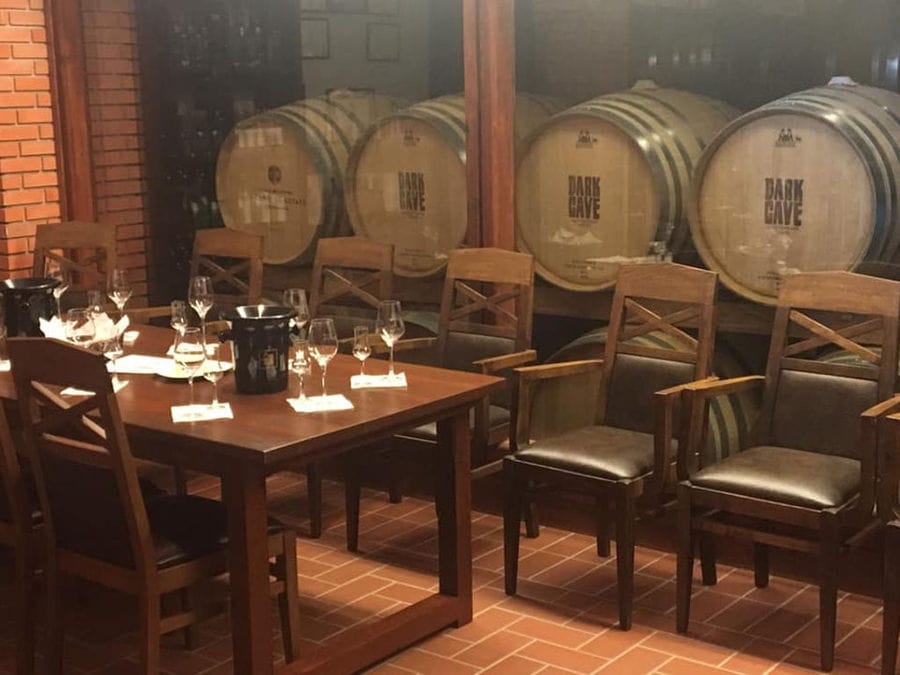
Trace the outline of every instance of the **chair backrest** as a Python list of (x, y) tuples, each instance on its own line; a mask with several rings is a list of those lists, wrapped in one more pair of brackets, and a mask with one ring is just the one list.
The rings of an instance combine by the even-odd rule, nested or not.
[(534, 273), (534, 261), (532, 255), (493, 248), (456, 249), (450, 252), (442, 295), (435, 357), (438, 365), (459, 370), (473, 370), (472, 361), (529, 349), (532, 337)]
[[(897, 372), (898, 348), (898, 315), (900, 311), (900, 283), (846, 272), (817, 272), (792, 275), (785, 279), (780, 290), (768, 360), (762, 410), (751, 440), (756, 444), (769, 444), (850, 457), (859, 458), (860, 412), (894, 394)], [(858, 358), (838, 362), (816, 361), (823, 347), (837, 346)]]
[[(650, 433), (654, 423), (653, 395), (656, 391), (704, 378), (711, 374), (715, 334), (715, 299), (718, 277), (714, 272), (671, 263), (625, 265), (620, 268), (613, 298), (603, 364), (603, 383), (599, 400), (598, 421), (607, 425)], [(652, 333), (664, 335), (667, 339), (658, 346), (636, 343), (635, 339)], [(696, 339), (678, 326), (686, 323), (697, 327)]]
[(393, 245), (358, 237), (322, 238), (318, 241), (311, 280), (309, 309), (312, 317), (334, 314), (339, 337), (352, 337), (352, 324), (364, 316), (373, 324), (379, 301), (391, 299), (393, 291)]
[(116, 226), (91, 222), (70, 221), (56, 224), (39, 225), (36, 230), (32, 274), (37, 277), (46, 276), (49, 264), (57, 265), (71, 276), (70, 291), (84, 291), (101, 285), (109, 272), (117, 266)]
[(260, 301), (263, 285), (263, 237), (225, 228), (198, 230), (195, 235), (190, 268), (191, 276), (204, 275), (210, 277), (216, 290), (216, 304), (227, 306), (253, 305)]
[[(103, 357), (57, 340), (38, 338), (15, 338), (7, 341), (23, 427), (25, 443), (31, 457), (49, 543), (56, 550), (62, 549), (147, 573), (155, 568), (155, 554), (135, 463), (133, 459)], [(57, 394), (58, 387), (73, 386), (94, 394), (71, 401)]]
[(0, 541), (6, 545), (23, 543), (31, 529), (31, 509), (25, 480), (4, 405), (0, 405)]

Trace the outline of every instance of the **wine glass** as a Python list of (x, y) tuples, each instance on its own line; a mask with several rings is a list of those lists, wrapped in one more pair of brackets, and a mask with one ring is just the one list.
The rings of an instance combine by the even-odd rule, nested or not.
[(67, 339), (79, 346), (86, 346), (95, 339), (95, 327), (92, 314), (90, 310), (86, 308), (76, 308), (69, 310), (66, 316), (65, 330)]
[(56, 303), (57, 315), (62, 322), (63, 320), (63, 315), (61, 311), (61, 298), (71, 284), (71, 274), (58, 261), (48, 258), (45, 262), (45, 274), (48, 278), (52, 278), (58, 282), (52, 291)]
[(118, 309), (120, 313), (124, 315), (124, 309), (127, 302), (132, 295), (133, 291), (132, 287), (128, 279), (127, 271), (123, 269), (113, 269), (110, 275), (107, 291), (108, 296)]
[(311, 369), (311, 364), (309, 358), (309, 346), (307, 341), (301, 340), (294, 344), (294, 355), (291, 364), (291, 369), (298, 377), (299, 383), (298, 400), (304, 400), (306, 398), (303, 387), (304, 377), (310, 373)]
[(354, 326), (354, 334), (352, 350), (353, 356), (358, 359), (361, 363), (360, 375), (365, 375), (364, 368), (365, 361), (371, 354), (371, 346), (369, 342), (369, 330), (367, 326), (362, 325), (360, 326)]
[(400, 302), (395, 300), (390, 300), (379, 303), (376, 320), (376, 332), (390, 348), (389, 367), (388, 376), (394, 376), (394, 346), (400, 339), (405, 332), (405, 328), (401, 313)]
[(213, 385), (213, 396), (210, 408), (216, 408), (220, 406), (217, 393), (217, 387), (218, 383), (224, 376), (224, 370), (223, 365), (220, 359), (221, 343), (215, 342), (210, 344), (206, 345), (206, 355), (207, 359), (203, 371), (203, 377)]
[(187, 327), (188, 323), (185, 300), (173, 300), (170, 304), (170, 325), (177, 333), (182, 334)]
[(295, 310), (296, 315), (293, 322), (300, 332), (310, 320), (310, 314), (307, 301), (306, 290), (299, 288), (289, 288), (284, 290), (283, 295), (283, 301), (285, 305), (290, 307)]
[(309, 349), (322, 371), (322, 397), (327, 396), (326, 385), (326, 377), (327, 367), (330, 361), (336, 354), (338, 350), (338, 341), (333, 318), (318, 318), (311, 320), (309, 334)]
[(112, 364), (113, 374), (112, 379), (114, 387), (114, 391), (119, 386), (120, 382), (117, 372), (116, 360), (124, 354), (121, 336), (115, 329), (112, 338), (104, 342), (102, 350), (104, 355), (109, 359)]
[(214, 303), (214, 292), (211, 278), (206, 276), (195, 276), (191, 278), (189, 287), (188, 300), (190, 305), (197, 313), (201, 321), (201, 331), (204, 341), (206, 332), (205, 327), (206, 315), (212, 307)]
[(190, 390), (190, 405), (194, 406), (194, 396), (193, 381), (195, 376), (202, 366), (206, 357), (204, 342), (200, 328), (194, 327), (187, 327), (182, 334), (177, 335), (173, 354), (175, 362), (187, 373)]

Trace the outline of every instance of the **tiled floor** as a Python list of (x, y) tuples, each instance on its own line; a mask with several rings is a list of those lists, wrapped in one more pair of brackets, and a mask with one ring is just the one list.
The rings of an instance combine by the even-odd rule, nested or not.
[[(649, 549), (639, 549), (636, 558), (636, 610), (633, 630), (626, 633), (615, 628), (615, 558), (597, 559), (590, 537), (544, 528), (538, 540), (523, 539), (518, 597), (508, 597), (503, 593), (501, 519), (476, 512), (473, 520), (475, 619), (469, 626), (441, 633), (373, 669), (379, 673), (501, 673), (554, 675), (560, 673), (700, 675), (708, 673), (800, 673), (818, 664), (817, 591), (799, 582), (774, 577), (768, 589), (755, 589), (750, 573), (721, 565), (719, 586), (704, 589), (697, 581), (689, 639), (674, 634), (674, 557)], [(436, 549), (434, 510), (428, 502), (408, 498), (400, 505), (389, 505), (381, 493), (368, 493), (363, 504), (361, 558), (345, 552), (340, 508), (343, 497), (337, 485), (329, 484), (326, 496), (328, 530), (321, 540), (300, 539), (298, 548), (304, 640), (318, 643), (357, 623), (400, 608), (435, 587)], [(81, 585), (74, 590), (68, 623), (67, 661), (70, 673), (135, 673), (134, 609), (129, 599)], [(872, 598), (847, 595), (840, 600), (836, 673), (875, 673), (880, 651), (880, 604)], [(228, 619), (223, 615), (202, 625), (200, 645), (190, 653), (174, 637), (166, 638), (163, 656), (165, 672), (181, 675), (231, 673)], [(286, 473), (270, 481), (270, 500), (277, 514), (305, 532), (305, 493), (302, 479)], [(8, 586), (2, 586), (0, 598), (0, 674), (12, 673), (11, 613)], [(201, 478), (194, 485), (202, 494), (217, 495), (215, 483)]]

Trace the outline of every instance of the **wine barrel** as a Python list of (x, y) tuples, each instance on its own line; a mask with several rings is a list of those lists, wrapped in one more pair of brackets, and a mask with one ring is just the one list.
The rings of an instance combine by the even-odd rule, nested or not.
[[(466, 125), (464, 98), (453, 95), (419, 103), (380, 120), (358, 142), (349, 160), (346, 183), (346, 202), (353, 230), (358, 235), (394, 245), (395, 274), (407, 277), (423, 277), (439, 272), (446, 263), (448, 253), (463, 243), (467, 230)], [(516, 103), (515, 135), (518, 140), (560, 108), (552, 99), (519, 93)]]
[[(538, 438), (579, 426), (593, 424), (593, 416), (596, 410), (600, 379), (600, 372), (541, 382), (533, 399), (531, 420), (532, 436)], [(760, 406), (759, 392), (750, 391), (715, 397), (710, 401), (709, 421), (706, 451), (716, 459), (731, 455), (743, 448)], [(548, 363), (603, 358), (606, 340), (606, 327), (586, 333), (562, 348), (548, 359)], [(746, 375), (748, 371), (735, 351), (719, 340), (714, 355), (714, 372), (722, 379)], [(632, 339), (632, 343), (637, 345), (670, 348), (679, 346), (665, 333), (657, 331)]]
[(353, 144), (375, 120), (400, 108), (403, 104), (395, 99), (366, 92), (336, 91), (324, 96), (303, 100), (250, 117), (238, 123), (225, 140), (219, 153), (216, 171), (216, 190), (223, 220), (228, 228), (265, 236), (264, 262), (274, 264), (294, 263), (309, 264), (314, 256), (316, 243), (320, 237), (350, 234), (344, 206), (342, 188), (347, 159)]
[(791, 94), (744, 115), (723, 130), (705, 151), (698, 165), (692, 189), (690, 223), (693, 240), (706, 266), (719, 272), (721, 281), (736, 293), (759, 303), (776, 304), (780, 278), (789, 273), (825, 270), (860, 270), (893, 260), (900, 244), (898, 185), (900, 181), (900, 95), (879, 89), (855, 85), (844, 78), (825, 86)]
[(738, 112), (722, 102), (678, 90), (657, 88), (653, 83), (640, 82), (630, 91), (602, 96), (558, 114), (536, 129), (523, 143), (516, 174), (516, 209), (517, 247), (534, 255), (537, 273), (555, 285), (574, 291), (595, 291), (613, 286), (621, 263), (647, 256), (655, 246), (679, 249), (687, 235), (686, 202), (694, 163), (707, 143)]

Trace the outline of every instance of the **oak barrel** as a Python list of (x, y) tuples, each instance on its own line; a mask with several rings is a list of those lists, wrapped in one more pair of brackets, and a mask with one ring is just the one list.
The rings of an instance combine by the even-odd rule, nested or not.
[[(446, 263), (448, 253), (463, 243), (467, 230), (466, 125), (464, 97), (453, 95), (422, 102), (382, 119), (367, 132), (354, 148), (348, 166), (346, 185), (346, 202), (353, 230), (358, 235), (394, 245), (395, 274), (407, 277), (423, 277), (439, 272)], [(553, 100), (519, 93), (516, 104), (515, 136), (518, 140), (560, 108)]]
[[(538, 438), (580, 426), (593, 424), (592, 417), (596, 410), (600, 378), (598, 373), (541, 381), (533, 399), (531, 423), (532, 437)], [(709, 422), (706, 449), (713, 457), (722, 458), (737, 452), (743, 448), (760, 406), (758, 392), (751, 391), (715, 397), (710, 402)], [(577, 360), (603, 358), (607, 334), (606, 327), (589, 332), (577, 338), (551, 356), (546, 362), (553, 363)], [(749, 369), (743, 364), (738, 353), (722, 341), (717, 341), (714, 357), (714, 372), (722, 379), (747, 375)], [(632, 344), (655, 347), (681, 347), (666, 333), (656, 331), (630, 340)]]
[(519, 157), (516, 179), (516, 209), (517, 247), (534, 255), (538, 274), (555, 285), (574, 291), (597, 291), (615, 284), (619, 264), (649, 255), (656, 242), (662, 242), (671, 250), (681, 248), (687, 235), (686, 204), (694, 164), (704, 147), (727, 122), (737, 116), (737, 111), (722, 102), (678, 90), (659, 88), (650, 82), (640, 82), (629, 91), (601, 96), (558, 114), (536, 129), (524, 142)]
[(811, 89), (780, 98), (735, 120), (709, 145), (698, 165), (692, 190), (690, 222), (694, 242), (706, 266), (718, 271), (722, 282), (737, 293), (758, 303), (775, 304), (780, 279), (788, 273), (824, 270), (860, 270), (881, 267), (880, 262), (892, 262), (900, 244), (900, 220), (898, 216), (898, 183), (900, 179), (900, 95), (884, 90), (856, 85), (843, 78), (828, 86)]
[(265, 236), (264, 262), (274, 264), (292, 263), (304, 264), (312, 261), (318, 237), (350, 234), (343, 199), (343, 178), (349, 153), (354, 143), (375, 120), (400, 108), (402, 104), (396, 99), (371, 93), (341, 90), (319, 97), (303, 100), (250, 117), (238, 123), (225, 140), (219, 153), (216, 172), (217, 195), (225, 225), (230, 228)]

